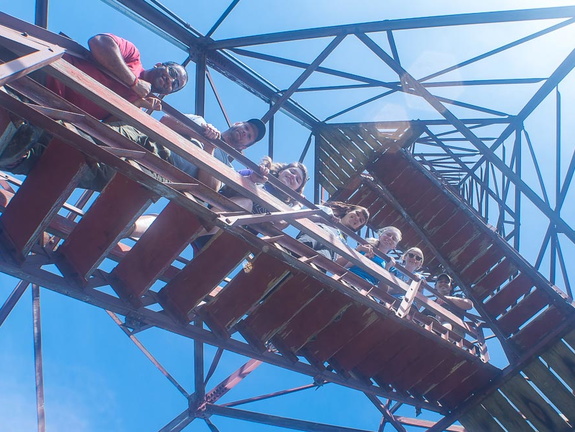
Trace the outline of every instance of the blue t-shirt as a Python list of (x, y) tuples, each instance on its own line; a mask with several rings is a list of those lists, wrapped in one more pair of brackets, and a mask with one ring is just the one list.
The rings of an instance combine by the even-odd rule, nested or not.
[[(380, 281), (368, 273), (358, 266), (352, 266), (349, 270), (352, 272), (365, 279), (374, 285), (377, 285)], [(385, 268), (386, 263), (383, 259), (376, 255), (369, 259), (381, 267)], [(365, 252), (359, 252), (363, 255), (365, 255)]]

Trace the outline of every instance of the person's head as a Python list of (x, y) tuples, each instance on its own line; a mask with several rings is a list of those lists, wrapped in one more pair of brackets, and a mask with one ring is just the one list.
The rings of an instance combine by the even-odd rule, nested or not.
[(435, 286), (436, 290), (441, 294), (445, 296), (447, 295), (451, 295), (453, 290), (452, 285), (452, 279), (449, 275), (445, 273), (441, 273), (441, 274), (437, 276)]
[(151, 92), (159, 94), (168, 94), (176, 92), (182, 89), (188, 83), (188, 75), (186, 69), (181, 65), (175, 62), (171, 62), (157, 63), (153, 69), (149, 69), (144, 72), (144, 79), (151, 83)]
[(239, 151), (242, 151), (260, 140), (265, 136), (266, 130), (265, 124), (260, 119), (252, 119), (245, 122), (236, 122), (227, 130), (223, 132), (221, 139), (234, 148)]
[(417, 247), (411, 247), (402, 255), (402, 259), (407, 267), (411, 268), (415, 270), (421, 268), (424, 262), (424, 257), (423, 253), (421, 249)]
[(401, 231), (397, 228), (393, 226), (388, 226), (379, 230), (378, 234), (379, 236), (378, 249), (384, 253), (386, 253), (396, 248), (398, 243), (402, 240), (402, 235)]
[(368, 221), (370, 216), (368, 210), (364, 207), (352, 204), (350, 204), (338, 201), (333, 201), (331, 202), (326, 202), (325, 205), (331, 208), (335, 217), (339, 218), (341, 223), (352, 230), (357, 231), (364, 227)]
[[(306, 166), (299, 162), (294, 162), (289, 164), (285, 163), (273, 162), (270, 157), (265, 157), (262, 162), (262, 164), (266, 165), (269, 169), (270, 174), (276, 177), (281, 182), (296, 192), (303, 195), (303, 190), (308, 179), (308, 172)], [(285, 202), (290, 203), (293, 201), (287, 194), (283, 199)]]

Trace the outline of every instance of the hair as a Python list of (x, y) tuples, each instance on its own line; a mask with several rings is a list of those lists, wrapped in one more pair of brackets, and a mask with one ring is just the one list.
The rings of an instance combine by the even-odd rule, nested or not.
[(417, 252), (421, 255), (422, 259), (423, 260), (419, 261), (420, 265), (423, 265), (424, 261), (424, 255), (421, 249), (417, 247), (412, 247), (408, 249), (403, 253), (402, 258), (405, 262), (406, 255), (411, 252)]
[[(267, 156), (263, 158), (262, 163), (269, 168), (270, 174), (277, 178), (278, 178), (280, 173), (285, 170), (291, 168), (297, 168), (301, 170), (303, 175), (302, 184), (296, 189), (294, 191), (302, 195), (303, 195), (303, 190), (308, 180), (308, 171), (305, 165), (299, 162), (285, 163), (275, 162), (274, 163), (270, 157)], [(277, 194), (278, 198), (289, 204), (293, 204), (294, 199), (283, 193), (281, 193), (278, 189)]]
[(402, 240), (402, 234), (400, 230), (397, 227), (393, 226), (387, 226), (378, 230), (378, 237), (379, 237), (384, 233), (388, 231), (395, 231), (398, 236), (398, 242)]
[(365, 207), (353, 204), (349, 204), (344, 202), (338, 201), (329, 201), (324, 203), (324, 205), (332, 209), (334, 216), (341, 219), (346, 215), (351, 212), (358, 211), (364, 215), (365, 222), (362, 226), (358, 228), (358, 231), (366, 225), (368, 221), (370, 216), (369, 211)]

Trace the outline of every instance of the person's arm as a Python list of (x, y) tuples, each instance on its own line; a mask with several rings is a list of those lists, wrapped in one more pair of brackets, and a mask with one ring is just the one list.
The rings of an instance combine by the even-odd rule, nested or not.
[(445, 298), (449, 300), (456, 306), (461, 309), (465, 310), (469, 310), (473, 308), (473, 303), (470, 299), (452, 296), (445, 296)]
[[(160, 119), (160, 123), (161, 122), (180, 134), (188, 137), (192, 135), (197, 132), (185, 124), (175, 118), (171, 116), (166, 114)], [(202, 127), (204, 136), (209, 139), (219, 139), (221, 135), (220, 131), (212, 125), (205, 122), (202, 118), (198, 116), (197, 118), (203, 121), (196, 121), (192, 119), (195, 123)], [(208, 147), (208, 144), (212, 149), (212, 155), (215, 148), (214, 144), (208, 143), (204, 143), (204, 147)]]
[(151, 83), (138, 78), (127, 66), (119, 46), (111, 36), (104, 34), (99, 34), (92, 37), (88, 42), (92, 57), (99, 64), (119, 79), (123, 83), (130, 87), (137, 95), (143, 98), (149, 95), (151, 91)]

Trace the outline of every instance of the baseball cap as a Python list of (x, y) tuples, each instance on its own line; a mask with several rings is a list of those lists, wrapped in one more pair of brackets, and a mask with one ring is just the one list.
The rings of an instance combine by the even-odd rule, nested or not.
[(259, 119), (251, 119), (247, 122), (251, 124), (257, 129), (257, 134), (256, 138), (254, 142), (258, 142), (260, 140), (265, 136), (266, 132), (266, 127), (264, 123)]

